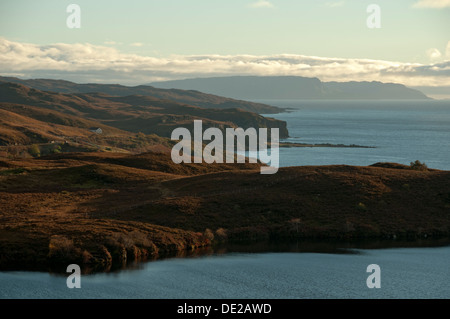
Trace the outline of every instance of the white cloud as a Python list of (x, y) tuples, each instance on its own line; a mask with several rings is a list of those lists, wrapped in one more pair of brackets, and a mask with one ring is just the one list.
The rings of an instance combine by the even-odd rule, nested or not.
[(428, 50), (427, 49), (426, 53), (430, 60), (437, 60), (441, 58), (442, 56), (441, 52), (437, 49), (436, 48), (432, 48)]
[(450, 41), (448, 41), (446, 48), (446, 56), (449, 60), (450, 58)]
[(450, 0), (420, 0), (414, 4), (413, 7), (418, 8), (443, 8), (450, 7)]
[(249, 7), (254, 8), (272, 8), (273, 6), (274, 5), (270, 2), (265, 0), (259, 0), (259, 1), (249, 4)]
[(329, 8), (342, 7), (345, 3), (344, 1), (341, 1), (337, 2), (326, 2), (324, 5), (324, 6)]
[(131, 43), (130, 46), (136, 47), (140, 47), (144, 46), (144, 44), (140, 42), (134, 42), (136, 43)]
[[(0, 37), (0, 74), (20, 74), (28, 78), (61, 78), (81, 83), (91, 82), (118, 83), (132, 85), (148, 83), (156, 81), (196, 77), (239, 75), (289, 75), (311, 77), (317, 77), (324, 81), (374, 81), (402, 83), (411, 86), (450, 85), (450, 60), (432, 64), (405, 63), (365, 59), (348, 59), (285, 54), (261, 56), (247, 55), (206, 55), (184, 56), (177, 55), (161, 58), (119, 52), (117, 48), (88, 44), (66, 44), (62, 43), (47, 45), (14, 42)], [(447, 45), (447, 55), (449, 52), (449, 45)]]

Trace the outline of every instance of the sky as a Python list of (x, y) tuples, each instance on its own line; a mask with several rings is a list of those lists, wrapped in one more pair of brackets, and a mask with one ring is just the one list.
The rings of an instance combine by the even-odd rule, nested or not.
[[(126, 1), (82, 0), (1, 0), (0, 5), (0, 74), (28, 78), (59, 78), (80, 82), (97, 82), (131, 84), (149, 83), (153, 81), (200, 77), (234, 75), (293, 75), (317, 77), (325, 81), (363, 80), (368, 81), (398, 82), (411, 86), (450, 86), (450, 0), (203, 0), (130, 0)], [(65, 11), (70, 3), (80, 6), (80, 28), (68, 28), (66, 21), (71, 14)], [(380, 28), (368, 28), (367, 21), (373, 12), (367, 12), (367, 7), (374, 3), (380, 7)]]

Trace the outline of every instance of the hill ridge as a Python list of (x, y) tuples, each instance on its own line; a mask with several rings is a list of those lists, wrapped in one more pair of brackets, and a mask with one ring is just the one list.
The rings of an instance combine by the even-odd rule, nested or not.
[(419, 91), (397, 83), (386, 83), (375, 81), (324, 82), (316, 78), (312, 78), (297, 76), (231, 76), (225, 77), (197, 78), (149, 83), (152, 85), (159, 88), (195, 89), (210, 94), (217, 94), (239, 99), (259, 100), (290, 99), (430, 99), (426, 95)]
[(213, 108), (222, 109), (234, 107), (240, 108), (244, 110), (261, 114), (272, 114), (281, 112), (285, 109), (264, 104), (238, 100), (220, 96), (213, 95), (191, 90), (168, 89), (161, 89), (146, 85), (133, 86), (131, 87), (118, 84), (100, 84), (94, 83), (80, 84), (64, 80), (40, 79), (29, 79), (25, 80), (14, 77), (4, 77), (0, 76), (0, 82), (8, 82), (21, 84), (35, 89), (60, 93), (104, 93), (113, 96), (142, 95), (163, 99), (196, 106), (204, 108)]

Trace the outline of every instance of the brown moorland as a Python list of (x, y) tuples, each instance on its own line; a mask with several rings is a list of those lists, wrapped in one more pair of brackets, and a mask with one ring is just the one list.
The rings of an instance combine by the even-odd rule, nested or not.
[[(157, 134), (158, 136), (170, 138), (172, 131), (176, 128), (181, 127), (192, 128), (194, 119), (203, 120), (204, 128), (215, 127), (222, 129), (241, 127), (245, 129), (250, 127), (259, 128), (279, 128), (280, 138), (288, 137), (287, 125), (285, 121), (264, 117), (258, 114), (237, 108), (218, 109), (212, 108), (203, 108), (168, 100), (163, 100), (155, 97), (142, 95), (122, 96), (113, 96), (102, 93), (70, 94), (42, 91), (19, 84), (0, 81), (0, 109), (8, 112), (26, 116), (35, 120), (68, 126), (87, 129), (93, 126), (105, 129), (109, 132), (126, 131), (134, 133)], [(0, 132), (7, 137), (0, 136), (0, 145), (5, 145), (8, 141), (8, 131)], [(27, 122), (17, 121), (15, 128), (20, 127)], [(14, 126), (9, 124), (10, 128)]]
[(0, 160), (0, 269), (45, 269), (74, 262), (102, 270), (122, 265), (128, 261), (155, 258), (171, 251), (186, 251), (224, 241), (336, 238), (350, 239), (363, 238), (408, 238), (449, 236), (450, 230), (450, 172), (423, 168), (415, 169), (405, 165), (385, 163), (365, 167), (344, 165), (291, 167), (281, 168), (275, 175), (260, 175), (259, 164), (174, 164), (166, 152), (153, 152), (136, 155), (117, 153), (64, 153), (32, 159)]
[(260, 114), (270, 114), (283, 112), (284, 109), (277, 107), (264, 104), (234, 99), (208, 94), (193, 90), (165, 89), (156, 88), (148, 85), (141, 85), (132, 87), (115, 84), (98, 84), (94, 83), (84, 84), (79, 84), (72, 82), (63, 80), (41, 79), (30, 79), (26, 80), (13, 77), (6, 77), (0, 76), (0, 82), (8, 82), (21, 84), (31, 88), (43, 91), (50, 91), (60, 93), (90, 93), (94, 92), (101, 93), (112, 96), (120, 96), (122, 97), (134, 95), (148, 96), (163, 100), (168, 100), (191, 105), (203, 108), (224, 109), (233, 108), (238, 108), (243, 110)]

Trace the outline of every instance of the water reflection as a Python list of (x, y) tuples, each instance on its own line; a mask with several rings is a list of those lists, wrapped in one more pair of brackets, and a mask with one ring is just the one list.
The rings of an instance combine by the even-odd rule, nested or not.
[[(371, 240), (351, 241), (329, 240), (306, 240), (293, 242), (279, 241), (270, 241), (230, 243), (217, 244), (213, 246), (200, 248), (193, 250), (186, 250), (157, 255), (140, 261), (134, 261), (113, 266), (103, 269), (99, 269), (84, 267), (82, 269), (82, 274), (94, 274), (103, 272), (112, 273), (117, 273), (125, 270), (129, 271), (138, 270), (142, 270), (148, 262), (178, 258), (201, 258), (211, 256), (218, 256), (236, 253), (280, 253), (284, 252), (305, 253), (342, 254), (353, 254), (351, 255), (364, 254), (359, 250), (400, 248), (415, 248), (438, 247), (450, 246), (450, 238), (443, 238), (441, 239), (398, 240)], [(61, 276), (67, 276), (64, 268), (53, 268), (48, 270), (52, 275)]]

